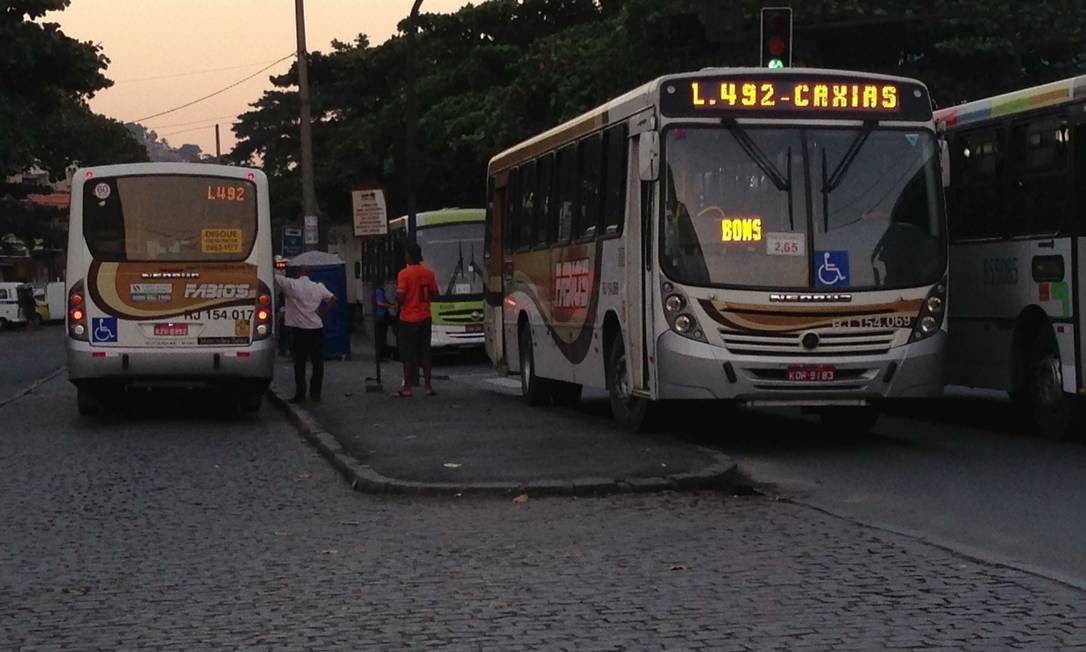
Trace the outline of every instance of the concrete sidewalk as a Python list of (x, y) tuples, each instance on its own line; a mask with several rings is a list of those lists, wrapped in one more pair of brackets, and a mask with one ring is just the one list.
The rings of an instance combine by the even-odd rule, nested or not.
[(375, 373), (370, 341), (357, 335), (352, 342), (353, 361), (326, 361), (323, 402), (291, 405), (284, 400), (293, 395), (293, 371), (289, 359), (279, 358), (272, 396), (300, 429), (358, 488), (380, 492), (451, 494), (465, 493), (528, 494), (587, 494), (696, 488), (732, 488), (738, 480), (735, 464), (721, 453), (661, 435), (633, 435), (618, 428), (606, 413), (606, 397), (600, 393), (588, 395), (578, 408), (532, 408), (519, 397), (519, 381), (514, 377), (498, 378), (483, 354), (438, 356), (434, 366), (436, 397), (427, 397), (419, 390), (412, 399), (392, 396), (403, 378), (399, 362), (382, 364), (383, 393), (365, 393), (365, 378)]

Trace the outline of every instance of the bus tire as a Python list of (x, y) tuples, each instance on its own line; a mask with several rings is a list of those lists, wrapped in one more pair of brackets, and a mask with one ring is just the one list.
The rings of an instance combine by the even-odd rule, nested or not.
[(607, 358), (606, 371), (606, 381), (612, 414), (615, 420), (626, 429), (632, 432), (641, 432), (651, 429), (651, 410), (650, 401), (644, 398), (633, 396), (631, 392), (632, 386), (628, 372), (624, 342), (620, 333), (612, 339)]
[(96, 392), (86, 385), (79, 385), (77, 388), (77, 405), (80, 416), (93, 416), (101, 413), (103, 407), (100, 398)]
[(569, 407), (576, 406), (579, 402), (581, 398), (583, 388), (581, 384), (562, 381), (552, 381), (552, 392), (555, 404), (560, 407)]
[(527, 327), (521, 327), (519, 335), (520, 361), (520, 376), (522, 395), (529, 406), (540, 406), (549, 403), (549, 390), (547, 381), (537, 376), (535, 372), (534, 355), (531, 336)]
[(821, 409), (818, 413), (824, 430), (833, 437), (842, 437), (846, 438), (857, 437), (869, 434), (879, 419), (880, 413), (877, 407), (869, 406), (832, 407)]
[(1036, 432), (1044, 438), (1057, 440), (1065, 438), (1071, 433), (1077, 406), (1073, 397), (1063, 391), (1060, 358), (1055, 338), (1050, 329), (1041, 327), (1036, 334), (1027, 352), (1023, 368), (1025, 373), (1023, 391), (1016, 396), (1021, 403)]

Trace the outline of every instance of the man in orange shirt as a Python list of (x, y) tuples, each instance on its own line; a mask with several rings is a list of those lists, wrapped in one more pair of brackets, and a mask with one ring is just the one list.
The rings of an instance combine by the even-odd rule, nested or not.
[(438, 292), (435, 275), (430, 269), (421, 264), (422, 258), (421, 248), (415, 241), (407, 244), (405, 254), (407, 265), (397, 275), (397, 298), (400, 306), (397, 342), (403, 363), (404, 384), (396, 395), (409, 398), (412, 394), (411, 384), (416, 368), (420, 363), (423, 367), (426, 396), (435, 395), (432, 386), (431, 337), (432, 327), (430, 301)]

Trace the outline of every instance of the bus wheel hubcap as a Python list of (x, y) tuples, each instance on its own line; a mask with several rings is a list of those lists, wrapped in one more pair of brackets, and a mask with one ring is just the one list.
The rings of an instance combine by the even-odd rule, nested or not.
[(1046, 405), (1052, 405), (1058, 402), (1062, 397), (1062, 375), (1058, 360), (1051, 355), (1041, 360), (1038, 387), (1040, 393), (1040, 397)]

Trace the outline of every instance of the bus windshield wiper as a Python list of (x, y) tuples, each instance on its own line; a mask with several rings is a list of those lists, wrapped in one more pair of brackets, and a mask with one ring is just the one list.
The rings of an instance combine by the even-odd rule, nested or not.
[[(729, 129), (733, 136), (747, 154), (772, 181), (778, 190), (791, 192), (791, 186), (789, 180), (776, 167), (773, 163), (750, 137), (746, 131), (733, 119), (726, 119), (722, 122)], [(792, 168), (789, 163), (789, 173)]]
[[(845, 154), (832, 173), (826, 178), (825, 170), (827, 166), (823, 165), (823, 182), (822, 193), (830, 193), (839, 186), (848, 170), (876, 125), (875, 121), (866, 121), (862, 129), (853, 140)], [(825, 151), (823, 147), (823, 159), (825, 162)]]
[(445, 295), (452, 295), (457, 280), (463, 278), (465, 273), (464, 268), (464, 260), (462, 248), (462, 241), (458, 241), (458, 260), (452, 274)]
[(821, 153), (822, 171), (822, 189), (821, 187), (823, 210), (824, 232), (829, 232), (829, 194), (835, 190), (842, 182), (845, 175), (864, 144), (876, 125), (875, 121), (865, 121), (862, 130), (856, 136), (840, 161), (831, 174), (827, 176), (826, 172), (828, 167), (826, 150), (823, 146)]
[(792, 166), (792, 150), (790, 146), (787, 151), (787, 176), (781, 174), (773, 162), (750, 137), (746, 130), (741, 127), (735, 119), (725, 119), (721, 122), (727, 127), (733, 136), (747, 154), (770, 179), (778, 190), (788, 192), (789, 226), (790, 230), (794, 230), (794, 219), (792, 203), (792, 186), (791, 182)]

